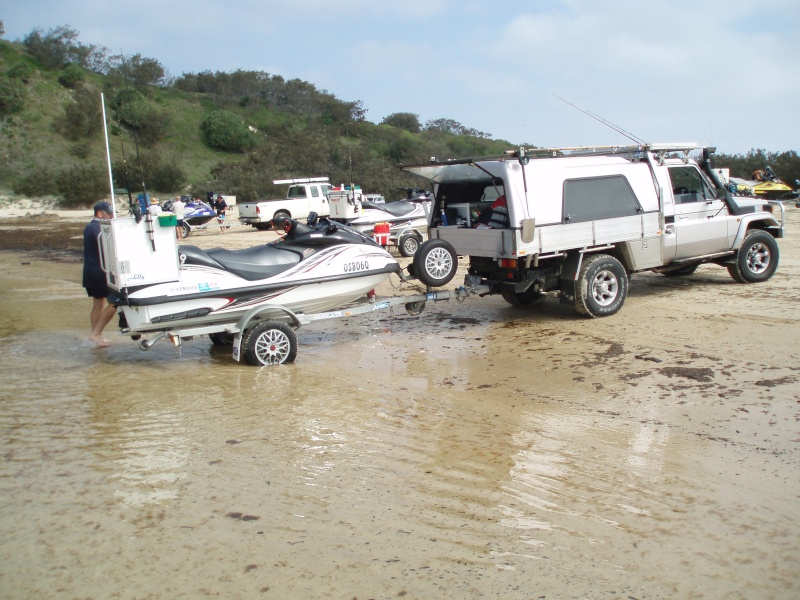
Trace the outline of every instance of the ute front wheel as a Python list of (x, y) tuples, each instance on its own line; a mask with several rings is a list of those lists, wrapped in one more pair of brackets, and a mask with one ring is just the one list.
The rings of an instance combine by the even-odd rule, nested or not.
[(269, 321), (262, 321), (247, 331), (242, 341), (243, 355), (247, 363), (254, 366), (274, 365), (293, 362), (297, 352), (297, 339), (293, 330), (287, 324)]
[(628, 279), (626, 270), (616, 258), (605, 254), (599, 254), (585, 258), (576, 285), (575, 308), (578, 313), (593, 318), (613, 315), (620, 310), (627, 296), (628, 290)]
[(728, 270), (733, 279), (740, 283), (756, 283), (769, 280), (777, 270), (779, 258), (779, 249), (774, 237), (765, 231), (752, 229), (746, 233), (742, 247), (738, 252), (734, 263), (727, 265)]
[(438, 287), (443, 286), (450, 282), (456, 274), (457, 266), (457, 256), (453, 247), (449, 242), (439, 239), (432, 239), (423, 243), (414, 255), (413, 262), (413, 274), (425, 285), (431, 287)]

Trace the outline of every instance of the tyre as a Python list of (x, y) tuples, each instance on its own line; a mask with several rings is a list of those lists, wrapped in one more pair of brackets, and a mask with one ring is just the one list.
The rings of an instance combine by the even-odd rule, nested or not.
[(413, 256), (413, 273), (425, 285), (431, 287), (438, 287), (443, 286), (450, 282), (456, 274), (457, 266), (457, 256), (453, 247), (449, 242), (439, 239), (435, 239), (424, 242)]
[(696, 263), (665, 272), (662, 274), (668, 277), (680, 277), (692, 275), (697, 269), (700, 265)]
[(531, 306), (539, 304), (545, 300), (547, 296), (540, 292), (535, 291), (531, 289), (519, 293), (509, 289), (503, 289), (500, 294), (504, 300), (513, 306)]
[(578, 313), (593, 318), (613, 315), (620, 310), (627, 296), (628, 290), (628, 279), (626, 271), (622, 264), (614, 257), (604, 254), (599, 254), (585, 257), (576, 285), (575, 308)]
[(745, 235), (743, 244), (736, 256), (734, 263), (727, 265), (729, 273), (734, 280), (741, 283), (754, 283), (766, 281), (772, 277), (777, 269), (779, 260), (779, 250), (778, 245), (774, 237), (763, 230), (751, 229)]
[(405, 308), (407, 312), (410, 316), (417, 316), (421, 314), (424, 310), (425, 306), (425, 301), (419, 301), (417, 302), (410, 302), (405, 304)]
[(271, 227), (269, 223), (258, 223), (253, 226), (258, 230), (261, 231), (265, 231), (270, 229)]
[(232, 345), (234, 341), (234, 334), (226, 332), (218, 332), (209, 334), (209, 338), (214, 346), (223, 346)]
[(279, 210), (274, 214), (273, 219), (277, 219), (281, 218), (286, 219), (292, 218), (291, 217), (290, 213), (284, 210)]
[(247, 331), (242, 342), (244, 360), (250, 365), (257, 366), (274, 365), (293, 362), (297, 352), (297, 340), (294, 331), (286, 324), (269, 321), (262, 321)]
[(181, 235), (183, 239), (185, 239), (189, 237), (191, 230), (190, 226), (186, 223), (184, 222), (179, 226), (181, 230)]
[(402, 236), (398, 242), (398, 249), (402, 256), (409, 257), (414, 256), (420, 247), (420, 240), (414, 234), (409, 234)]

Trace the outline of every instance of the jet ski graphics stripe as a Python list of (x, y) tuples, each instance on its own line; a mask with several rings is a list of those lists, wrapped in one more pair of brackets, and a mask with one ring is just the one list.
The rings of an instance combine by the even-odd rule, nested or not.
[(137, 298), (132, 295), (151, 286), (146, 286), (136, 289), (129, 289), (127, 295), (119, 294), (120, 304), (130, 306), (149, 306), (173, 302), (206, 298), (226, 298), (232, 301), (250, 300), (270, 294), (277, 295), (288, 290), (303, 286), (376, 275), (398, 273), (401, 269), (397, 262), (387, 265), (382, 268), (341, 274), (332, 276), (317, 277), (296, 281), (288, 281), (284, 279), (280, 281), (266, 282), (261, 285), (196, 293), (169, 296), (163, 295)]

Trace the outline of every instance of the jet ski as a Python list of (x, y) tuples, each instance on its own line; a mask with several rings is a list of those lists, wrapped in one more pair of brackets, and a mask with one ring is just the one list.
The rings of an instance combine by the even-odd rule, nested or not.
[(318, 220), (312, 212), (306, 225), (292, 219), (274, 219), (275, 226), (283, 229), (285, 236), (273, 242), (241, 250), (212, 249), (204, 250), (192, 245), (178, 245), (168, 222), (159, 223), (150, 215), (137, 224), (133, 219), (115, 219), (103, 224), (101, 251), (109, 286), (114, 291), (114, 302), (120, 311), (122, 332), (137, 337), (152, 332), (178, 331), (185, 336), (194, 328), (203, 334), (214, 329), (221, 332), (226, 324), (236, 324), (244, 317), (260, 320), (285, 319), (290, 313), (315, 313), (344, 306), (366, 296), (401, 268), (387, 251), (362, 233), (325, 219)]
[[(378, 235), (377, 239), (381, 240), (380, 234), (387, 235), (382, 241), (383, 245), (396, 244), (404, 256), (413, 256), (424, 238), (423, 232), (427, 231), (430, 209), (433, 198), (433, 193), (416, 188), (400, 188), (407, 192), (407, 199), (385, 203), (377, 203), (366, 200), (360, 193), (349, 193), (347, 189), (342, 195), (332, 191), (329, 196), (332, 218), (350, 227), (367, 235)], [(377, 224), (388, 224), (388, 230), (384, 226), (379, 233), (375, 231)]]
[[(202, 226), (216, 218), (216, 211), (208, 204), (198, 199), (194, 199), (185, 195), (182, 199), (185, 204), (184, 213), (184, 220), (182, 232), (182, 236), (184, 239), (189, 236), (193, 228)], [(163, 211), (171, 211), (173, 201), (169, 200), (163, 204)]]

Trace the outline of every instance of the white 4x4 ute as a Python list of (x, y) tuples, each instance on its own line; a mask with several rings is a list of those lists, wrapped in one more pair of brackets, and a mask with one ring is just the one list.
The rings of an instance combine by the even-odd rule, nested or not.
[[(715, 176), (709, 160), (715, 149), (689, 144), (655, 144), (624, 147), (560, 148), (511, 151), (500, 157), (455, 160), (400, 167), (435, 184), (435, 199), (429, 240), (420, 247), (409, 270), (430, 288), (447, 284), (455, 274), (458, 256), (469, 257), (468, 285), (487, 285), (511, 304), (528, 305), (555, 295), (589, 318), (615, 314), (626, 300), (629, 274), (649, 270), (675, 276), (690, 275), (702, 262), (724, 265), (736, 282), (749, 283), (767, 281), (778, 269), (779, 251), (775, 238), (784, 237), (782, 203), (732, 196)], [(476, 216), (494, 203), (506, 223), (498, 228), (498, 217), (476, 227)], [(690, 153), (702, 151), (702, 158), (692, 159)], [(778, 206), (780, 220), (772, 213)]]

